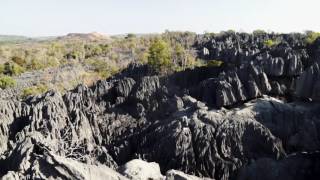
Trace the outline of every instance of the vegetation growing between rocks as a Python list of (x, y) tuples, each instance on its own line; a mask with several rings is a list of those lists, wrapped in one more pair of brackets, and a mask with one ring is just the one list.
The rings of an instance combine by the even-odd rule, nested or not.
[(28, 87), (24, 89), (23, 88), (22, 96), (21, 94), (22, 98), (26, 98), (27, 96), (41, 94), (46, 92), (47, 90), (48, 92), (48, 87), (45, 85), (38, 85), (36, 86)]
[[(82, 175), (80, 171), (72, 171), (82, 162), (88, 164), (103, 164), (120, 171), (125, 163), (135, 157), (146, 157), (151, 161), (159, 163), (158, 170), (161, 179), (160, 167), (163, 172), (172, 169), (180, 169), (190, 174), (218, 179), (237, 179), (238, 173), (242, 178), (255, 177), (264, 169), (271, 179), (275, 179), (271, 171), (275, 169), (283, 169), (283, 175), (279, 176), (281, 170), (274, 176), (281, 177), (293, 177), (285, 175), (291, 164), (295, 167), (292, 172), (299, 172), (300, 177), (316, 174), (318, 165), (314, 163), (314, 151), (318, 149), (317, 139), (318, 129), (313, 126), (319, 122), (317, 113), (319, 97), (317, 93), (318, 87), (319, 67), (316, 59), (319, 55), (319, 40), (310, 45), (304, 43), (305, 35), (279, 34), (255, 35), (230, 31), (219, 34), (201, 34), (195, 42), (193, 33), (167, 32), (149, 37), (129, 35), (115, 38), (110, 42), (68, 42), (50, 45), (44, 56), (56, 59), (58, 64), (38, 69), (27, 65), (36, 60), (43, 62), (49, 61), (39, 57), (33, 58), (27, 53), (26, 57), (18, 56), (5, 58), (1, 71), (4, 78), (4, 87), (12, 86), (9, 80), (17, 78), (19, 83), (26, 81), (30, 78), (36, 80), (25, 84), (30, 86), (22, 90), (22, 98), (42, 93), (55, 86), (67, 91), (65, 95), (51, 91), (43, 95), (22, 99), (4, 97), (0, 112), (3, 122), (2, 175), (15, 178), (51, 176), (51, 173), (63, 166), (68, 177)], [(125, 59), (129, 62), (148, 63), (160, 74), (151, 73), (147, 66), (139, 64), (130, 65), (122, 72), (105, 81), (100, 81), (90, 88), (81, 85), (69, 92), (65, 82), (72, 83), (71, 87), (86, 81), (107, 78), (125, 67)], [(18, 67), (25, 68), (25, 74), (14, 73)], [(296, 98), (312, 100), (313, 102), (296, 101)], [(272, 41), (267, 48), (263, 43), (268, 39)], [(0, 93), (10, 95), (11, 91), (1, 90)], [(89, 171), (82, 171), (90, 174), (95, 166), (90, 166)], [(176, 73), (161, 74), (170, 71), (183, 71)], [(182, 70), (200, 65), (201, 68)], [(276, 40), (282, 41), (278, 46), (274, 46)], [(309, 139), (312, 141), (295, 141), (298, 139)], [(301, 160), (305, 154), (308, 161)], [(298, 166), (308, 162), (306, 167)], [(253, 157), (256, 161), (248, 164)], [(21, 172), (18, 167), (26, 167)], [(40, 164), (35, 169), (33, 164)], [(285, 121), (288, 117), (294, 120)], [(233, 151), (222, 151), (227, 148)], [(23, 160), (14, 161), (18, 157)], [(193, 54), (194, 48), (198, 54)], [(274, 167), (269, 172), (268, 167)]]
[[(36, 86), (46, 85), (50, 89), (54, 89), (59, 91), (64, 90), (71, 89), (80, 83), (88, 85), (99, 79), (104, 79), (109, 77), (123, 69), (130, 63), (134, 62), (144, 64), (148, 63), (154, 67), (157, 72), (167, 72), (180, 71), (188, 68), (192, 68), (201, 64), (196, 58), (195, 52), (192, 52), (192, 46), (194, 45), (196, 34), (191, 32), (183, 32), (167, 31), (162, 34), (138, 35), (130, 33), (123, 37), (119, 36), (114, 36), (106, 38), (88, 39), (74, 35), (41, 40), (27, 40), (19, 42), (11, 43), (3, 41), (0, 45), (0, 74), (7, 75), (18, 82), (17, 87), (25, 87), (24, 82), (28, 86), (32, 84)], [(21, 92), (21, 96), (28, 94), (32, 90), (33, 94), (40, 91), (34, 90), (35, 88), (31, 88), (26, 92)]]
[(312, 44), (316, 39), (320, 37), (320, 32), (307, 31), (306, 33), (306, 37), (307, 36), (305, 40), (307, 44)]
[(4, 75), (1, 75), (0, 78), (0, 88), (4, 89), (9, 88), (11, 88), (15, 86), (16, 84), (16, 82), (12, 77)]
[(210, 67), (219, 67), (223, 65), (223, 61), (217, 60), (211, 60), (207, 62), (207, 66)]
[[(202, 50), (194, 48), (201, 43), (200, 39), (223, 39), (227, 37), (241, 36), (246, 35), (230, 30), (219, 33), (214, 33), (208, 32), (202, 35), (198, 35), (192, 32), (165, 31), (161, 34), (138, 35), (130, 33), (123, 36), (114, 36), (102, 39), (83, 39), (83, 37), (73, 37), (65, 36), (41, 41), (29, 40), (14, 43), (2, 42), (0, 45), (0, 74), (6, 75), (11, 77), (18, 82), (17, 87), (20, 87), (25, 81), (28, 87), (31, 83), (35, 86), (45, 84), (49, 89), (64, 90), (71, 89), (80, 83), (89, 85), (98, 80), (107, 78), (124, 69), (128, 64), (133, 62), (143, 64), (150, 64), (158, 73), (166, 73), (179, 71), (200, 66), (213, 66), (218, 67), (222, 65), (223, 57), (200, 57), (198, 53)], [(253, 38), (263, 39), (258, 44), (272, 49), (282, 41), (278, 34), (272, 33), (267, 33), (262, 30), (257, 30), (252, 33)], [(305, 43), (312, 44), (320, 35), (316, 32), (308, 31), (304, 34), (300, 34)], [(218, 61), (209, 61), (213, 59)]]
[(277, 40), (267, 39), (269, 40), (264, 41), (264, 45), (270, 48), (279, 44), (280, 42)]

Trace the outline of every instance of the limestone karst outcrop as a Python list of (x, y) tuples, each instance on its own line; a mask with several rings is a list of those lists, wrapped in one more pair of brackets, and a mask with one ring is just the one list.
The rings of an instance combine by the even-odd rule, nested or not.
[(222, 67), (200, 67), (166, 75), (157, 75), (149, 66), (132, 64), (120, 73), (106, 80), (101, 80), (90, 87), (81, 85), (64, 94), (52, 91), (23, 100), (0, 97), (0, 174), (3, 179), (166, 179), (199, 179), (203, 178), (220, 180), (247, 179), (319, 179), (320, 120), (319, 83), (319, 66), (313, 58), (308, 56), (307, 49), (297, 41), (291, 41), (292, 37), (283, 36), (284, 43), (271, 48), (264, 47), (258, 37), (241, 35), (235, 37), (231, 35), (208, 40), (203, 39), (197, 45), (199, 49), (207, 48), (207, 52), (204, 58), (220, 58), (225, 61)]

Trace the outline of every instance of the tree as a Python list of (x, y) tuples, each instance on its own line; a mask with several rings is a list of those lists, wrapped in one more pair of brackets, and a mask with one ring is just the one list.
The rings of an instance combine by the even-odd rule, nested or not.
[(264, 30), (256, 29), (258, 30), (254, 30), (253, 33), (254, 36), (259, 36), (267, 34)]
[(150, 46), (148, 54), (149, 54), (148, 58), (148, 62), (155, 70), (159, 72), (163, 72), (168, 71), (171, 67), (172, 63), (171, 58), (171, 54), (169, 46), (166, 42), (160, 39), (155, 39), (151, 46)]
[(174, 48), (174, 53), (172, 53), (173, 62), (175, 66), (177, 66), (183, 70), (187, 67), (188, 67), (187, 62), (187, 55), (186, 51), (182, 46), (181, 44), (177, 44)]
[(132, 33), (131, 33), (127, 34), (128, 35), (124, 38), (129, 39), (136, 38), (136, 35)]

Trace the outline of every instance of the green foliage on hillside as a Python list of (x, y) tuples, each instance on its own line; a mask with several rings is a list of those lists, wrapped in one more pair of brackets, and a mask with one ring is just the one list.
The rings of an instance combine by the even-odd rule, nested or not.
[(196, 36), (196, 34), (192, 32), (167, 31), (166, 32), (152, 40), (147, 52), (140, 53), (139, 58), (141, 62), (146, 62), (146, 58), (148, 63), (152, 66), (159, 72), (179, 71), (183, 70), (187, 68), (191, 68), (195, 67), (196, 63), (195, 55), (191, 52), (191, 48), (194, 43)]
[(97, 56), (106, 56), (110, 51), (110, 46), (107, 44), (86, 44), (84, 45), (85, 53), (85, 58), (87, 58)]
[[(154, 67), (157, 71), (163, 73), (183, 70), (187, 68), (192, 68), (201, 64), (195, 57), (196, 51), (192, 49), (197, 35), (192, 32), (167, 31), (162, 34), (137, 35), (129, 33), (125, 36), (116, 36), (101, 40), (85, 40), (61, 39), (61, 38), (39, 41), (28, 41), (15, 44), (11, 43), (0, 43), (0, 74), (8, 76), (18, 80), (21, 73), (33, 71), (30, 75), (22, 75), (30, 81), (34, 81), (27, 78), (37, 77), (40, 78), (35, 84), (42, 83), (48, 87), (63, 87), (58, 89), (69, 89), (80, 83), (90, 85), (99, 79), (104, 79), (109, 77), (118, 72), (132, 62), (138, 62), (144, 64), (149, 64)], [(32, 87), (24, 90), (23, 95), (36, 94), (42, 92), (40, 87)], [(59, 82), (55, 79), (63, 79), (63, 82)], [(75, 71), (74, 75), (67, 70)], [(58, 75), (51, 72), (58, 72)]]
[(97, 59), (89, 59), (85, 62), (88, 64), (92, 67), (93, 71), (97, 73), (98, 77), (101, 79), (105, 79), (113, 75), (119, 71), (119, 67), (116, 66), (116, 64), (109, 62), (109, 63), (105, 61)]
[(14, 87), (16, 84), (16, 82), (12, 77), (4, 75), (0, 75), (0, 88), (4, 89)]

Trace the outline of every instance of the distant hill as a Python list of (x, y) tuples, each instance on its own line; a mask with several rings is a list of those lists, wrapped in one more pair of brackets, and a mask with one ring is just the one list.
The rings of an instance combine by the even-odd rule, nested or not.
[(104, 40), (109, 39), (109, 37), (103, 34), (97, 33), (98, 32), (94, 32), (90, 33), (70, 33), (65, 36), (61, 36), (56, 39), (63, 40), (85, 40), (89, 41), (100, 40)]
[(13, 35), (0, 35), (0, 43), (17, 43), (32, 42), (43, 41), (52, 40), (56, 38), (55, 36), (48, 36), (34, 37), (30, 38), (32, 37), (23, 36)]
[(90, 41), (105, 40), (109, 39), (109, 36), (95, 32), (91, 33), (70, 33), (64, 36), (49, 36), (31, 37), (15, 35), (0, 35), (0, 43), (19, 43), (28, 42), (35, 41), (33, 42), (39, 41), (58, 40), (63, 40), (61, 41), (68, 40), (73, 40)]
[(11, 35), (0, 35), (0, 42), (19, 42), (31, 40), (31, 38), (23, 36)]

